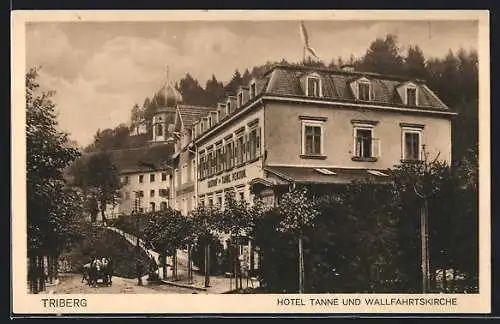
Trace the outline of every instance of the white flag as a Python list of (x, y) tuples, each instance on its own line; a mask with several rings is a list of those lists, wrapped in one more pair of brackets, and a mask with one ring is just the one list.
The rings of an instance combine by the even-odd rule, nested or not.
[(309, 47), (309, 40), (308, 36), (307, 31), (303, 22), (301, 20), (299, 27), (299, 28), (303, 42), (305, 47)]
[(299, 27), (300, 32), (302, 40), (304, 44), (305, 49), (315, 57), (319, 59), (319, 57), (317, 54), (316, 50), (311, 47), (309, 43), (309, 37), (303, 21), (301, 21)]

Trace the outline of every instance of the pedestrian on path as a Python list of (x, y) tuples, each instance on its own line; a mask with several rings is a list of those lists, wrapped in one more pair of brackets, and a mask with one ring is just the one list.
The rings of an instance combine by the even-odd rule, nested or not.
[(144, 285), (142, 283), (142, 279), (143, 267), (142, 263), (138, 257), (136, 260), (136, 272), (138, 281), (138, 285), (140, 286)]

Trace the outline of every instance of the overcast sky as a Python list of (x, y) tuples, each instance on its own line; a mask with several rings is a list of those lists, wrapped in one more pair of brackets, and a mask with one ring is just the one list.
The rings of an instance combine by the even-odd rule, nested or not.
[[(26, 29), (26, 50), (27, 68), (37, 65), (44, 66), (40, 72), (40, 83), (44, 89), (56, 91), (55, 100), (59, 110), (60, 128), (70, 133), (72, 139), (83, 145), (89, 145), (97, 128), (110, 128), (129, 121), (130, 110), (134, 103), (141, 104), (146, 96), (151, 96), (159, 87), (165, 76), (166, 64), (170, 66), (171, 80), (177, 81), (187, 72), (199, 80), (202, 86), (213, 73), (221, 81), (228, 81), (236, 68), (243, 70), (273, 60), (298, 61), (302, 55), (302, 45), (297, 22), (288, 21), (272, 22), (261, 21), (251, 22), (193, 22), (95, 22), (29, 23)], [(421, 47), (426, 57), (442, 57), (451, 49), (455, 51), (462, 47), (466, 49), (477, 49), (477, 23), (472, 21), (428, 22), (305, 21), (311, 43), (323, 60), (328, 63), (332, 58), (363, 55), (371, 41), (388, 33), (396, 34), (403, 52), (412, 43)]]

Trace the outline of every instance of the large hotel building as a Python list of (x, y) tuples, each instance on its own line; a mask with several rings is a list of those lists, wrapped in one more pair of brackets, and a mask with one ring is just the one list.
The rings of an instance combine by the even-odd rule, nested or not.
[(196, 121), (190, 123), (190, 140), (183, 143), (182, 149), (189, 148), (190, 158), (182, 163), (181, 175), (190, 168), (192, 177), (197, 176), (196, 184), (190, 194), (191, 200), (183, 210), (187, 212), (197, 204), (222, 205), (226, 191), (234, 192), (237, 198), (252, 201), (253, 195), (258, 195), (271, 204), (292, 184), (305, 184), (314, 189), (328, 190), (356, 179), (369, 177), (376, 181), (384, 181), (384, 170), (401, 163), (422, 160), (423, 148), (432, 158), (438, 155), (441, 160), (451, 160), (451, 119), (455, 114), (421, 81), (355, 71), (349, 66), (339, 70), (285, 65), (277, 65), (262, 77), (241, 88)]
[(238, 198), (251, 202), (257, 194), (269, 204), (275, 204), (280, 195), (294, 184), (308, 185), (312, 190), (329, 191), (357, 179), (370, 178), (375, 181), (385, 181), (384, 170), (401, 163), (421, 161), (424, 147), (429, 156), (449, 161), (451, 157), (451, 118), (455, 115), (423, 81), (355, 71), (350, 67), (330, 69), (290, 65), (276, 65), (260, 78), (255, 79), (218, 103), (216, 107), (183, 106), (181, 94), (168, 82), (160, 89), (162, 96), (153, 119), (153, 137), (148, 147), (116, 153), (123, 184), (120, 202), (113, 213), (126, 215), (133, 210), (135, 200), (139, 198), (141, 210), (151, 211), (172, 207), (186, 215), (199, 205), (223, 205), (225, 194), (230, 191)]
[[(227, 97), (215, 107), (203, 107), (183, 105), (181, 96), (170, 83), (162, 89), (164, 99), (153, 119), (153, 138), (148, 148), (127, 151), (119, 160), (124, 166), (120, 167), (123, 184), (117, 214), (130, 214), (138, 200), (143, 211), (153, 211), (171, 207), (187, 215), (199, 205), (223, 206), (226, 193), (234, 194), (237, 200), (243, 199), (251, 203), (256, 195), (270, 205), (278, 203), (280, 195), (294, 185), (307, 185), (312, 191), (333, 192), (354, 180), (369, 178), (376, 182), (387, 182), (385, 170), (401, 163), (419, 162), (423, 159), (424, 148), (431, 158), (438, 156), (442, 160), (451, 161), (451, 120), (454, 114), (423, 81), (355, 71), (350, 66), (338, 70), (290, 65), (276, 65), (268, 72)], [(258, 259), (249, 246), (239, 249), (254, 270)]]

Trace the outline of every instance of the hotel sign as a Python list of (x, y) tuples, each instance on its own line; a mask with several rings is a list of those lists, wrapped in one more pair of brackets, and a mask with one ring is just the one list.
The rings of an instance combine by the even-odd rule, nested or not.
[(208, 188), (210, 188), (216, 186), (220, 184), (230, 183), (230, 182), (242, 179), (246, 177), (246, 172), (244, 168), (243, 170), (237, 171), (231, 174), (227, 174), (208, 181), (207, 184)]

